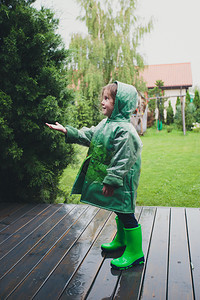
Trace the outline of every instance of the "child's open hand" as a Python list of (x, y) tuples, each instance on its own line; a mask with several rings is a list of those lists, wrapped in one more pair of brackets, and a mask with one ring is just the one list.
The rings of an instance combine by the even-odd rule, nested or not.
[(103, 188), (102, 193), (105, 197), (112, 196), (114, 192), (114, 187), (109, 185), (104, 184)]
[(67, 134), (67, 132), (66, 128), (57, 122), (54, 124), (44, 123), (51, 129), (52, 129), (65, 133), (63, 134)]

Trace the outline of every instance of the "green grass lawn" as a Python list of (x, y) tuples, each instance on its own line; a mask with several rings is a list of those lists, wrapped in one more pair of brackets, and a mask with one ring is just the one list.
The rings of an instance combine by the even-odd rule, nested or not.
[[(137, 199), (137, 205), (154, 206), (171, 206), (194, 207), (200, 207), (200, 133), (187, 132), (185, 137), (181, 131), (173, 131), (169, 133), (164, 129), (159, 132), (155, 129), (148, 129), (148, 130), (143, 137), (141, 137), (143, 143), (142, 160), (142, 167)], [(67, 203), (79, 203), (80, 196), (70, 196), (70, 191), (79, 168), (87, 152), (87, 148), (79, 146), (77, 146), (78, 155), (76, 164), (70, 166), (65, 170), (60, 182), (60, 186), (67, 196)], [(57, 201), (63, 202), (65, 200), (61, 198)]]
[(79, 203), (80, 195), (69, 195), (71, 194), (71, 190), (75, 179), (81, 165), (83, 161), (86, 156), (88, 149), (89, 148), (78, 145), (73, 146), (75, 147), (77, 153), (76, 158), (76, 163), (74, 164), (70, 164), (64, 171), (60, 181), (60, 189), (64, 192), (65, 196), (58, 197), (57, 202), (76, 203), (76, 204)]
[(143, 144), (142, 161), (142, 166), (140, 182), (138, 190), (137, 205), (158, 206), (172, 206), (195, 207), (200, 207), (200, 133), (187, 132), (185, 136), (179, 131), (173, 131), (169, 133), (165, 130), (159, 131), (155, 130), (149, 130), (142, 139)]

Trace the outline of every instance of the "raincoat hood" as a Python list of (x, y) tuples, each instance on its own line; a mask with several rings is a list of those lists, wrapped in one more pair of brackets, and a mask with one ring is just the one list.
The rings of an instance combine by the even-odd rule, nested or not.
[(133, 113), (137, 107), (138, 103), (138, 95), (135, 87), (134, 86), (119, 82), (120, 81), (115, 81), (118, 87), (117, 88), (117, 92), (115, 100), (114, 108), (110, 118), (112, 120), (120, 121), (125, 120), (129, 120), (130, 118), (131, 113)]

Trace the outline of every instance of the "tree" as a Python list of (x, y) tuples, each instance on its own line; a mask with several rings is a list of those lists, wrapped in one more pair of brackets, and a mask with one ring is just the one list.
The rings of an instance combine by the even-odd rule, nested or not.
[(196, 110), (194, 114), (195, 121), (199, 123), (200, 123), (200, 97), (199, 92), (196, 88), (193, 102), (196, 108)]
[(158, 89), (157, 97), (158, 97), (157, 103), (158, 111), (158, 119), (160, 122), (164, 122), (164, 101), (165, 101), (164, 99), (159, 97), (159, 96), (163, 96), (162, 87), (164, 86), (164, 82), (161, 80), (157, 80), (156, 82), (156, 86)]
[(177, 107), (178, 106), (181, 104), (179, 95), (177, 98), (176, 105), (176, 109)]
[(167, 115), (166, 124), (169, 125), (173, 123), (174, 121), (174, 116), (173, 109), (171, 103), (171, 101), (169, 101), (169, 104), (167, 108)]
[[(78, 18), (85, 23), (88, 29), (88, 35), (85, 37), (79, 34), (73, 34), (69, 48), (71, 54), (70, 73), (70, 79), (82, 95), (87, 103), (86, 107), (91, 109), (91, 116), (86, 125), (90, 125), (98, 123), (101, 118), (98, 112), (99, 102), (99, 94), (102, 87), (112, 81), (115, 80), (123, 81), (130, 84), (134, 84), (140, 90), (146, 87), (139, 77), (139, 72), (144, 66), (143, 58), (138, 51), (138, 47), (141, 40), (145, 33), (149, 32), (152, 26), (150, 21), (145, 27), (140, 24), (136, 15), (136, 0), (106, 1), (102, 7), (102, 1), (94, 0), (77, 0), (84, 14)], [(81, 104), (77, 101), (77, 107)]]
[(191, 102), (191, 98), (188, 90), (187, 89), (186, 95), (186, 99), (185, 103), (186, 105), (190, 103)]
[(65, 122), (67, 117), (66, 112), (68, 103), (71, 98), (70, 94), (66, 87), (66, 73), (65, 68), (67, 53), (62, 44), (61, 38), (55, 33), (58, 23), (50, 10), (44, 9), (38, 11), (30, 5), (35, 1), (15, 0), (2, 0), (0, 10), (0, 91), (0, 157), (1, 161), (0, 178), (0, 201), (22, 201), (51, 202), (55, 199), (58, 192), (58, 185), (59, 177), (71, 158), (72, 148), (65, 145), (64, 137), (45, 128), (44, 122)]
[(199, 123), (200, 123), (200, 108), (199, 108), (195, 111), (194, 118), (195, 116), (195, 121)]
[(191, 129), (193, 125), (193, 124), (196, 120), (195, 119), (195, 113), (196, 109), (194, 104), (192, 103), (188, 103), (186, 104), (185, 113), (186, 116), (185, 121), (186, 129), (190, 131), (191, 131)]
[[(187, 130), (190, 131), (193, 123), (195, 122), (195, 116), (194, 118), (195, 112), (195, 107), (193, 103), (186, 103), (185, 110), (185, 125)], [(177, 106), (176, 110), (175, 119), (174, 117), (175, 123), (176, 123), (178, 128), (182, 130), (183, 128), (182, 115), (181, 108), (181, 104)]]
[(176, 111), (174, 119), (174, 123), (177, 125), (178, 129), (182, 130), (183, 129), (182, 114), (181, 108), (181, 104), (177, 105), (176, 103)]
[(152, 111), (154, 111), (154, 116), (155, 114), (155, 110), (157, 106), (158, 112), (158, 119), (159, 123), (162, 122), (164, 122), (164, 102), (167, 101), (163, 98), (163, 94), (162, 87), (164, 86), (164, 82), (161, 80), (157, 80), (154, 88), (148, 91), (148, 97), (151, 98), (156, 98), (158, 99), (154, 99), (150, 100), (149, 105), (149, 109)]
[(191, 98), (188, 89), (186, 93), (185, 111), (185, 123), (186, 129), (190, 131), (192, 126), (195, 121), (195, 110), (196, 112), (195, 106), (193, 102), (191, 102)]
[(200, 98), (199, 91), (197, 90), (195, 90), (195, 93), (193, 102), (197, 110), (198, 109), (200, 108)]

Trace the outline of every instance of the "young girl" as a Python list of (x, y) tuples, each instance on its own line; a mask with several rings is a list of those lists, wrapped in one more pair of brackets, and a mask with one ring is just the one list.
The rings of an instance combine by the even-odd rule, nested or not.
[(142, 143), (135, 129), (130, 121), (130, 114), (137, 108), (137, 92), (134, 87), (117, 81), (104, 87), (102, 91), (102, 113), (108, 117), (104, 119), (95, 127), (88, 128), (84, 127), (80, 130), (74, 128), (70, 126), (64, 127), (57, 122), (55, 125), (46, 123), (49, 128), (63, 132), (66, 137), (66, 143), (75, 143), (89, 147), (88, 155), (81, 167), (74, 184), (72, 191), (73, 194), (81, 194), (81, 201), (101, 208), (116, 212), (116, 217), (117, 233), (113, 241), (101, 245), (102, 251), (115, 251), (121, 248), (125, 248), (124, 254), (120, 257), (111, 261), (111, 266), (116, 269), (122, 270), (144, 262), (144, 255), (142, 249), (142, 237), (141, 226), (137, 221), (134, 215), (136, 200), (136, 194), (140, 176)]

